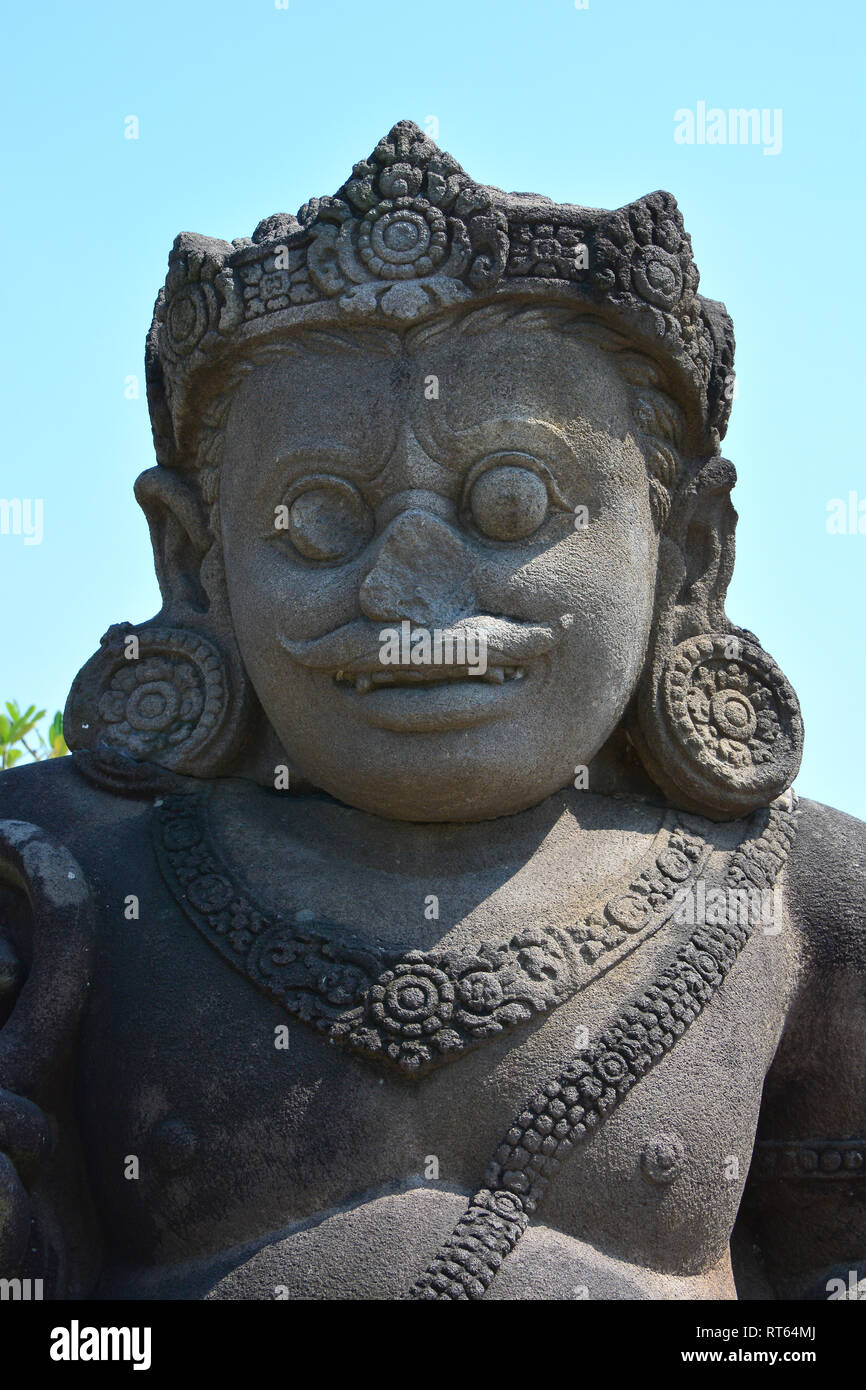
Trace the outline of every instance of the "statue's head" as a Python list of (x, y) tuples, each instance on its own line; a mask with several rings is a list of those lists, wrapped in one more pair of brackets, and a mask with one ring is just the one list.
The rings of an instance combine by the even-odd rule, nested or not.
[(164, 608), (150, 623), (113, 627), (74, 685), (66, 711), (66, 737), (75, 747), (109, 748), (197, 776), (238, 775), (281, 786), (279, 767), (364, 810), (405, 820), (489, 818), (524, 809), (587, 773), (652, 787), (682, 806), (723, 820), (767, 803), (793, 780), (803, 735), (795, 694), (752, 634), (729, 623), (723, 610), (734, 550), (733, 466), (718, 455), (732, 393), (733, 333), (725, 308), (697, 294), (698, 275), (674, 198), (659, 192), (611, 214), (479, 186), (408, 121), (396, 126), (337, 194), (261, 223), (251, 239), (228, 244), (186, 234), (176, 240), (148, 343), (149, 396), (159, 463), (136, 484), (151, 530)]

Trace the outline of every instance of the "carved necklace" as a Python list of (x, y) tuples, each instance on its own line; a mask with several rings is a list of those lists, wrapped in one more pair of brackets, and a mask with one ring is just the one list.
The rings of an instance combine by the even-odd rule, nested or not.
[(430, 950), (387, 951), (367, 944), (340, 927), (318, 921), (300, 922), (262, 912), (236, 882), (215, 847), (207, 825), (205, 792), (169, 795), (153, 803), (154, 846), (163, 877), (186, 916), (224, 959), (289, 1013), (368, 1060), (396, 1066), (403, 1074), (416, 1076), (542, 1014), (564, 1002), (639, 947), (671, 918), (676, 906), (675, 896), (701, 874), (711, 849), (685, 815), (668, 811), (649, 849), (633, 873), (577, 923), (568, 927), (528, 926), (498, 943)]

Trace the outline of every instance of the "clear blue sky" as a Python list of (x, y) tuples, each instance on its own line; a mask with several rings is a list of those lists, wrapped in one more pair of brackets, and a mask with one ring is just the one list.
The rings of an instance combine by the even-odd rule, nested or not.
[[(733, 0), (716, 6), (685, 0), (590, 0), (586, 11), (566, 0), (440, 0), (435, 4), (296, 0), (154, 0), (73, 5), (48, 2), (6, 10), (2, 84), (4, 276), (0, 344), (5, 401), (0, 497), (44, 498), (43, 544), (0, 535), (3, 607), (0, 696), (62, 708), (71, 679), (111, 621), (142, 621), (159, 607), (146, 527), (132, 497), (132, 480), (153, 461), (145, 399), (125, 400), (124, 379), (142, 371), (144, 339), (174, 234), (187, 229), (228, 239), (250, 234), (259, 218), (333, 191), (397, 118), (438, 118), (440, 142), (480, 181), (592, 206), (616, 207), (660, 186), (675, 192), (691, 233), (705, 293), (725, 300), (736, 324), (739, 393), (725, 449), (738, 467), (738, 564), (727, 607), (733, 620), (757, 632), (800, 694), (807, 729), (800, 792), (866, 818), (862, 745), (864, 646), (860, 630), (866, 535), (829, 535), (825, 527), (829, 499), (866, 494), (863, 441), (863, 10), (851, 0), (820, 6), (800, 0)], [(677, 144), (674, 112), (705, 107), (782, 110), (782, 151), (767, 156), (760, 145)], [(123, 138), (129, 114), (141, 122), (138, 141)]]

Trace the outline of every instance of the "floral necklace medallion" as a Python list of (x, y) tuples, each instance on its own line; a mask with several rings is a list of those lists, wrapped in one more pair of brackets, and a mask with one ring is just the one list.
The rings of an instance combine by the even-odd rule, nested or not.
[(394, 1065), (404, 1073), (418, 1075), (558, 1006), (629, 955), (668, 921), (675, 910), (677, 894), (698, 877), (710, 854), (709, 846), (684, 815), (668, 811), (650, 847), (633, 872), (577, 923), (564, 927), (530, 925), (497, 942), (430, 950), (387, 951), (367, 944), (342, 927), (319, 921), (300, 922), (262, 911), (235, 880), (215, 846), (207, 824), (207, 793), (183, 793), (156, 800), (153, 813), (153, 841), (163, 877), (186, 916), (220, 955), (265, 994), (279, 1002), (286, 1011), (365, 1058)]

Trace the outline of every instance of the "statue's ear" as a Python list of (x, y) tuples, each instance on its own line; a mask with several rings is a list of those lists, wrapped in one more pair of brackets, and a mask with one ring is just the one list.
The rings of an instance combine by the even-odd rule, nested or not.
[(674, 804), (716, 820), (732, 819), (764, 806), (789, 787), (798, 769), (802, 750), (802, 722), (795, 692), (751, 631), (731, 625), (725, 614), (725, 598), (733, 567), (736, 514), (729, 495), (737, 477), (732, 463), (717, 457), (706, 462), (675, 496), (660, 542), (654, 623), (641, 680), (626, 720), (626, 730), (649, 776)]
[(725, 599), (734, 564), (737, 514), (729, 497), (737, 478), (734, 465), (726, 459), (715, 457), (708, 461), (675, 497), (661, 539), (657, 584), (654, 642), (672, 646), (701, 633), (724, 631), (730, 626), (725, 614)]
[(193, 613), (201, 614), (209, 611), (216, 595), (207, 592), (202, 580), (202, 564), (212, 544), (204, 503), (199, 489), (183, 472), (160, 465), (143, 472), (134, 484), (136, 497), (148, 520), (157, 577), (163, 600), (163, 616), (173, 621), (182, 621)]
[[(233, 775), (244, 755), (251, 724), (260, 714), (234, 638), (219, 546), (214, 544), (200, 491), (181, 470), (159, 466), (146, 471), (136, 482), (136, 495), (148, 519), (163, 605), (159, 615), (141, 624), (119, 623), (112, 626), (72, 684), (64, 716), (64, 733), (70, 748), (113, 758), (110, 769), (112, 785), (123, 786), (125, 769), (134, 759), (193, 776)], [(269, 751), (271, 767), (281, 759)]]

